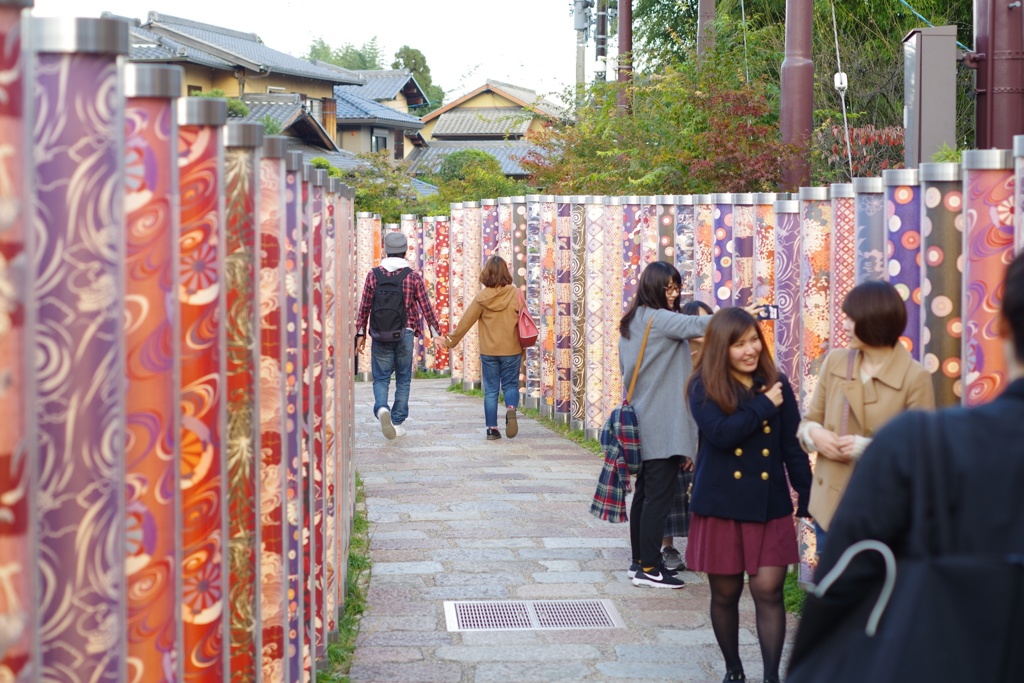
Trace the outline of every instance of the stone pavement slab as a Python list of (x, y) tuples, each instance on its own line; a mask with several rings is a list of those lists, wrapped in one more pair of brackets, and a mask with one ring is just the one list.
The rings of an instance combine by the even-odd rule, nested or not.
[[(482, 400), (448, 392), (449, 380), (413, 380), (407, 436), (387, 441), (372, 416), (372, 383), (356, 383), (356, 467), (364, 482), (370, 526), (371, 573), (365, 613), (350, 674), (350, 681), (364, 683), (498, 683), (572, 681), (627, 683), (631, 681), (700, 683), (721, 681), (725, 671), (708, 616), (709, 591), (704, 576), (685, 571), (686, 588), (675, 590), (634, 587), (624, 573), (629, 563), (628, 526), (603, 523), (588, 512), (602, 463), (601, 458), (523, 416), (516, 439), (484, 440)], [(537, 599), (611, 599), (626, 625), (625, 629), (538, 631), (447, 632), (443, 606), (444, 600), (532, 600)], [(741, 653), (749, 681), (757, 681), (762, 674), (751, 599), (746, 591), (741, 604)], [(790, 619), (790, 639), (796, 624)]]

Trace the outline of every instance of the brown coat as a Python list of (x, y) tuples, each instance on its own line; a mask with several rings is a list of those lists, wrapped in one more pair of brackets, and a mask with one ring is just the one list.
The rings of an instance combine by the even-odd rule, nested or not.
[(454, 332), (444, 338), (445, 345), (449, 348), (456, 346), (475, 324), (479, 321), (480, 354), (484, 355), (499, 356), (521, 355), (522, 351), (516, 330), (520, 303), (516, 287), (511, 284), (502, 287), (482, 289), (466, 309)]
[[(908, 409), (935, 409), (934, 392), (931, 376), (910, 354), (902, 344), (897, 344), (893, 352), (875, 376), (865, 383), (860, 379), (861, 353), (847, 349), (832, 350), (824, 362), (808, 413), (804, 417), (804, 422), (815, 422), (842, 436), (842, 417), (844, 400), (848, 400), (850, 407), (846, 434), (870, 437), (896, 415)], [(816, 460), (811, 489), (809, 511), (819, 525), (827, 530), (852, 474), (855, 462), (842, 463), (820, 456)], [(849, 353), (857, 353), (850, 381), (847, 378)]]

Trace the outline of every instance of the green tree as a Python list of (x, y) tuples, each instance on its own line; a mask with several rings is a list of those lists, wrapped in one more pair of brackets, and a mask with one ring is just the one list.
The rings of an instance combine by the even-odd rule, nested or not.
[(445, 95), (444, 91), (440, 86), (433, 83), (430, 68), (422, 51), (404, 44), (395, 54), (395, 59), (391, 65), (391, 69), (409, 69), (427, 97), (427, 102), (423, 105), (416, 108), (416, 113), (422, 116), (442, 106)]
[(333, 48), (321, 37), (314, 39), (311, 43), (307, 54), (303, 56), (304, 59), (321, 61), (352, 70), (377, 70), (383, 68), (382, 55), (375, 36), (358, 48), (349, 42), (339, 48)]
[(399, 222), (401, 213), (411, 213), (418, 200), (418, 196), (411, 184), (410, 177), (406, 174), (407, 166), (403, 163), (394, 164), (386, 150), (380, 152), (357, 155), (362, 162), (359, 167), (346, 173), (342, 179), (347, 184), (354, 188), (356, 211), (377, 213), (381, 215), (384, 222)]
[(218, 98), (226, 100), (227, 110), (228, 116), (234, 118), (242, 118), (246, 116), (250, 113), (249, 109), (240, 99), (227, 97), (225, 91), (221, 89), (213, 89), (209, 91), (198, 93), (194, 96), (209, 98)]
[(482, 199), (529, 194), (533, 191), (526, 182), (509, 178), (503, 173), (499, 161), (492, 156), (480, 150), (460, 150), (446, 156), (435, 173), (426, 175), (422, 179), (438, 187), (438, 194), (421, 199), (421, 213), (447, 213), (452, 202), (475, 201)]

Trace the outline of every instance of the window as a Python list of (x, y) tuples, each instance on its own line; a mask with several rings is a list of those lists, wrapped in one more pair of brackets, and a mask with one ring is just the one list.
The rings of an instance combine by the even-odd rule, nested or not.
[(371, 147), (371, 152), (377, 152), (388, 149), (388, 130), (380, 128), (372, 128)]
[(401, 131), (395, 131), (395, 145), (394, 158), (401, 161), (404, 157), (404, 136)]

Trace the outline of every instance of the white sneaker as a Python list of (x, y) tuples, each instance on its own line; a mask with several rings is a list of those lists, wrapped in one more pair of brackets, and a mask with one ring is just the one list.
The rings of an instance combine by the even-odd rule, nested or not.
[(405, 436), (407, 432), (405, 428), (401, 425), (394, 425), (395, 436)]
[(391, 414), (389, 408), (383, 407), (378, 410), (377, 417), (380, 423), (382, 433), (389, 440), (396, 438), (396, 429), (391, 420)]

